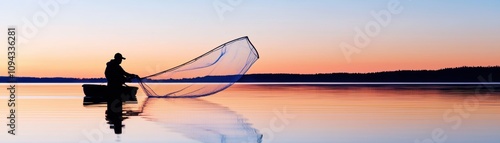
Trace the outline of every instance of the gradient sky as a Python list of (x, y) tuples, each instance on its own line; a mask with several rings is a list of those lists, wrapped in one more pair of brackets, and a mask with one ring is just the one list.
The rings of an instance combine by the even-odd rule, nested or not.
[[(149, 0), (115, 0), (109, 1), (85, 0), (73, 0), (59, 6), (59, 11), (50, 17), (46, 25), (38, 27), (36, 35), (24, 41), (18, 46), (17, 67), (18, 76), (102, 77), (106, 62), (117, 52), (121, 52), (127, 58), (122, 65), (128, 72), (146, 75), (178, 65), (230, 40), (243, 36), (249, 36), (261, 56), (248, 73), (316, 73), (339, 72), (367, 72), (406, 69), (435, 69), (460, 66), (480, 66), (499, 65), (500, 41), (500, 1), (496, 0), (473, 1), (441, 0), (401, 0), (400, 4), (405, 9), (399, 14), (392, 15), (392, 20), (387, 27), (383, 27), (378, 35), (370, 38), (371, 43), (352, 56), (350, 62), (345, 58), (339, 45), (342, 41), (352, 45), (356, 27), (363, 29), (366, 24), (376, 19), (369, 12), (386, 10), (390, 0), (252, 0), (243, 0), (239, 3), (232, 5), (225, 0)], [(5, 30), (8, 25), (15, 25), (22, 31), (24, 23), (23, 18), (33, 22), (33, 16), (44, 10), (39, 3), (52, 2), (47, 0), (37, 1), (24, 1), (2, 0), (0, 24)], [(223, 13), (221, 20), (213, 4), (218, 2), (226, 4), (233, 10)], [(2, 43), (6, 43), (6, 31), (0, 37)], [(0, 66), (7, 68), (5, 59)]]

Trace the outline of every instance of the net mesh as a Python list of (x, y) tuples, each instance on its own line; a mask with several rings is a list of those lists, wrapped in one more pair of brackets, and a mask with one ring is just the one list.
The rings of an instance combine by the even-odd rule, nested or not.
[[(139, 83), (146, 94), (150, 97), (198, 97), (211, 95), (227, 88), (240, 79), (248, 70), (259, 57), (258, 53), (248, 38), (249, 37), (242, 37), (228, 42), (221, 45), (196, 58), (178, 66), (147, 76), (143, 77)], [(183, 83), (181, 84), (164, 84), (166, 83)]]

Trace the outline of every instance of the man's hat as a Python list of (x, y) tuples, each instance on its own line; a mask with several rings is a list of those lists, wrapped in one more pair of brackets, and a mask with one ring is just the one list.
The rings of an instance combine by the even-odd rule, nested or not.
[(121, 55), (123, 54), (117, 53), (114, 55), (114, 59), (127, 59)]

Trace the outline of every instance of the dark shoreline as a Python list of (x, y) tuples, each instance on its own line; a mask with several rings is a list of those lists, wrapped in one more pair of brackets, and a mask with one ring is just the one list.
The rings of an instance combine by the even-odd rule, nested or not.
[[(314, 82), (351, 82), (355, 83), (372, 82), (376, 83), (399, 82), (411, 82), (415, 83), (424, 82), (432, 82), (436, 83), (443, 82), (473, 82), (477, 83), (484, 82), (500, 82), (500, 66), (496, 66), (492, 67), (467, 67), (449, 68), (437, 70), (408, 70), (392, 71), (368, 73), (333, 73), (311, 74), (255, 74), (239, 75), (217, 76), (211, 76), (186, 79), (145, 80), (148, 82), (167, 83), (212, 83), (229, 82), (234, 81), (235, 77), (240, 79), (236, 83), (252, 83), (256, 82), (263, 83), (282, 83), (299, 82), (303, 83)], [(56, 77), (17, 77), (15, 82), (20, 83), (101, 83), (106, 82), (106, 78), (78, 78)], [(9, 83), (9, 77), (5, 76), (0, 76), (0, 83)]]

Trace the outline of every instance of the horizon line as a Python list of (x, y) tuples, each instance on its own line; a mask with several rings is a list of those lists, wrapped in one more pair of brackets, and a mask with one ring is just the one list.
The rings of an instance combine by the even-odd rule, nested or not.
[[(241, 85), (500, 85), (500, 82), (235, 82), (232, 84)], [(92, 84), (98, 84), (94, 82), (76, 82), (74, 83), (16, 83), (16, 85), (71, 85)], [(149, 83), (147, 84), (167, 85), (190, 84), (223, 84), (227, 82), (218, 82), (214, 83), (208, 82), (182, 82), (180, 83)], [(0, 81), (0, 85), (9, 85), (12, 83), (1, 83)], [(126, 83), (133, 85), (140, 83)], [(103, 82), (102, 84), (104, 85), (107, 83)]]
[[(451, 67), (435, 69), (410, 69), (390, 70), (386, 70), (371, 72), (327, 72), (307, 73), (282, 73), (284, 72), (276, 73), (253, 73), (241, 74), (244, 75), (249, 75), (270, 74), (280, 75), (278, 74), (297, 75), (308, 75), (329, 74), (371, 74), (378, 73), (391, 72), (412, 71), (436, 71), (449, 69), (470, 68), (500, 68), (500, 65), (496, 65), (492, 66), (467, 66)], [(16, 78), (65, 78), (86, 79), (91, 79), (106, 78), (104, 77), (72, 77), (52, 76), (42, 76), (38, 77), (34, 76), (16, 76)], [(10, 77), (7, 75), (0, 75), (0, 77)], [(218, 75), (221, 76), (232, 76), (230, 75)]]

